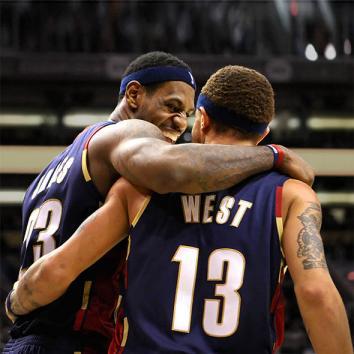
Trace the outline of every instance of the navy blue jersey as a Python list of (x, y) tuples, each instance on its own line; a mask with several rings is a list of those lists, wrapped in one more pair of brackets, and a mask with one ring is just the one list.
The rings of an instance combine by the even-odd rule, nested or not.
[(130, 232), (130, 251), (127, 268), (128, 280), (127, 291), (124, 298), (125, 326), (129, 327), (128, 336), (123, 337), (121, 352), (138, 354), (159, 353), (225, 353), (258, 354), (272, 353), (278, 340), (276, 310), (280, 306), (279, 283), (283, 273), (280, 237), (282, 229), (281, 218), (281, 188), (287, 177), (274, 172), (256, 176), (228, 190), (200, 195), (171, 194), (164, 196), (153, 194), (144, 212)]
[[(27, 190), (23, 204), (23, 232), (24, 238), (21, 253), (21, 271), (25, 271), (30, 265), (43, 255), (50, 252), (63, 243), (72, 235), (83, 221), (99, 207), (103, 200), (92, 181), (88, 170), (87, 159), (87, 149), (90, 139), (97, 131), (114, 122), (101, 122), (86, 129), (59, 155), (41, 172)], [(16, 338), (31, 334), (55, 335), (68, 333), (73, 330), (101, 335), (110, 339), (113, 329), (113, 314), (117, 295), (114, 282), (115, 274), (118, 270), (120, 256), (125, 253), (124, 245), (115, 248), (102, 259), (86, 271), (75, 281), (71, 285), (67, 292), (56, 301), (33, 312), (28, 315), (19, 317), (11, 331), (12, 337)]]

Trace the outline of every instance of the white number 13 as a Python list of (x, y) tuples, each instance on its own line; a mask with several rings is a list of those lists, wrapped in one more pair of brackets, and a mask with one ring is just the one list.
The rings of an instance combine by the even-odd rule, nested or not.
[(56, 246), (56, 242), (54, 236), (60, 225), (62, 210), (62, 205), (60, 201), (56, 199), (51, 199), (44, 202), (41, 207), (33, 210), (29, 218), (23, 242), (25, 242), (27, 247), (33, 230), (40, 230), (36, 240), (32, 240), (33, 244), (33, 257), (35, 261), (43, 255), (48, 253), (54, 250)]
[[(237, 291), (242, 286), (245, 267), (245, 260), (243, 255), (237, 250), (224, 248), (214, 250), (210, 255), (208, 261), (208, 268), (207, 281), (221, 281), (225, 279), (224, 283), (215, 285), (215, 296), (223, 296), (223, 301), (216, 299), (204, 299), (203, 327), (204, 331), (210, 336), (217, 337), (225, 337), (233, 335), (238, 327), (241, 298)], [(194, 247), (185, 246), (181, 245), (177, 250), (171, 261), (180, 262), (175, 298), (172, 325), (172, 330), (182, 332), (188, 333), (190, 330), (194, 292), (198, 263), (199, 249)], [(224, 266), (226, 262), (226, 275), (224, 278)]]

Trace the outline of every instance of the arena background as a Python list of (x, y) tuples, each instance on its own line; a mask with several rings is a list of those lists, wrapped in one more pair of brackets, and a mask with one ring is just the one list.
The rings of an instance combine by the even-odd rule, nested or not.
[[(21, 234), (21, 203), (25, 189), (44, 165), (64, 146), (69, 144), (83, 127), (99, 120), (105, 120), (117, 101), (120, 76), (125, 66), (136, 56), (151, 50), (163, 50), (175, 53), (191, 65), (200, 89), (210, 73), (227, 64), (238, 64), (255, 68), (267, 76), (275, 88), (277, 120), (267, 141), (286, 145), (297, 151), (315, 167), (317, 176), (314, 186), (323, 205), (323, 237), (330, 271), (345, 303), (353, 334), (354, 320), (354, 45), (354, 1), (302, 0), (234, 1), (126, 1), (0, 1), (1, 33), (0, 37), (1, 85), (0, 211), (1, 215), (0, 241), (1, 246), (0, 299), (2, 303), (17, 275)], [(287, 301), (286, 338), (281, 354), (313, 354), (295, 302), (291, 279), (287, 276), (284, 288)], [(1, 344), (7, 339), (8, 322), (1, 306)], [(189, 142), (192, 136), (187, 131), (180, 142)]]

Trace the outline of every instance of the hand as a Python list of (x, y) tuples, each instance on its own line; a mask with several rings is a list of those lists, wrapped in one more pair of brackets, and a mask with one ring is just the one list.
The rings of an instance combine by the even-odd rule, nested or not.
[(13, 323), (15, 322), (17, 318), (16, 314), (12, 311), (11, 304), (11, 297), (14, 291), (14, 289), (12, 289), (7, 296), (5, 302), (5, 308), (7, 316), (12, 322)]
[(282, 173), (286, 174), (295, 179), (297, 179), (311, 186), (312, 186), (315, 177), (315, 173), (312, 167), (302, 158), (294, 152), (287, 148), (283, 146), (277, 145), (282, 149), (284, 153), (284, 158), (282, 163), (276, 169)]

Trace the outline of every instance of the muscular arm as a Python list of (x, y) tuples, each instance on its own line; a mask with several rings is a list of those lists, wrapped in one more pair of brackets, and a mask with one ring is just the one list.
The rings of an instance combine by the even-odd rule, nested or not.
[(55, 300), (63, 294), (71, 283), (81, 272), (89, 267), (93, 264), (114, 246), (126, 236), (129, 226), (129, 222), (125, 196), (122, 187), (122, 183), (117, 182), (110, 191), (104, 205), (82, 223), (80, 227), (71, 238), (58, 248), (36, 261), (23, 275), (11, 295), (11, 309), (17, 315), (22, 315), (30, 312)]
[(313, 190), (301, 182), (289, 179), (285, 184), (283, 198), (283, 214), (285, 218), (283, 238), (283, 247), (287, 263), (293, 280), (296, 297), (306, 329), (316, 354), (328, 354), (337, 353), (339, 349), (342, 354), (353, 354), (348, 321), (342, 300), (328, 272), (320, 231), (322, 217), (320, 204)]
[[(244, 147), (232, 145), (221, 145), (187, 144), (172, 145), (166, 142), (159, 129), (150, 123), (139, 120), (128, 120), (106, 128), (99, 132), (92, 140), (90, 148), (90, 160), (105, 162), (112, 174), (117, 172), (135, 184), (160, 193), (176, 192), (191, 193), (207, 192), (227, 188), (255, 174), (272, 168), (273, 162), (273, 155), (269, 147)], [(285, 149), (285, 157), (282, 171), (309, 184), (313, 182), (314, 174), (312, 169), (306, 162), (289, 150)]]

